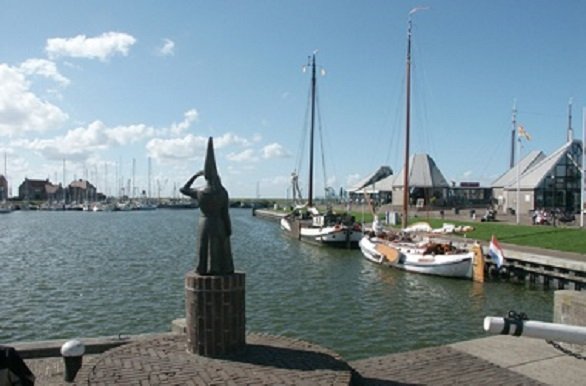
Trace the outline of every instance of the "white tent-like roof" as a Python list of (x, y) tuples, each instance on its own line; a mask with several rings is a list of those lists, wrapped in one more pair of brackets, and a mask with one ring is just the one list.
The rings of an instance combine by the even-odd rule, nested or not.
[[(427, 154), (414, 154), (410, 160), (410, 164), (409, 187), (421, 187), (425, 188), (438, 187), (449, 187), (448, 183), (432, 158)], [(368, 192), (391, 191), (395, 188), (403, 188), (403, 169), (398, 175), (391, 175), (372, 184), (366, 188)]]
[[(348, 192), (357, 193), (361, 193), (364, 188), (369, 185), (378, 185), (377, 182), (392, 175), (392, 169), (388, 166), (381, 166), (381, 167), (357, 183), (347, 190)], [(373, 194), (372, 188), (369, 188), (368, 192)]]
[[(432, 158), (427, 154), (416, 154), (411, 156), (409, 167), (409, 187), (416, 187), (427, 188), (438, 187), (449, 187), (448, 183)], [(404, 169), (402, 169), (395, 177), (392, 182), (392, 187), (403, 187)]]
[[(575, 144), (581, 145), (581, 140), (573, 140), (568, 142), (561, 147), (549, 156), (543, 159), (525, 172), (520, 175), (519, 184), (519, 189), (529, 189), (529, 190), (537, 188), (544, 178), (550, 175), (555, 166), (564, 157), (566, 157), (571, 147)], [(507, 185), (506, 184), (505, 189), (517, 189), (517, 183), (516, 174), (514, 174), (515, 178)], [(515, 170), (514, 166), (511, 170)]]
[[(516, 183), (517, 178), (517, 174), (522, 175), (545, 159), (546, 157), (544, 153), (538, 150), (534, 150), (529, 153), (514, 166), (507, 171), (494, 181), (491, 185), (492, 188), (501, 188), (507, 186), (511, 184)], [(517, 171), (517, 165), (520, 168)]]

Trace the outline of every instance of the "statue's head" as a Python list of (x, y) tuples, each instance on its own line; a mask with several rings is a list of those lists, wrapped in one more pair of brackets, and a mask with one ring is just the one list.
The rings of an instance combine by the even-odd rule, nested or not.
[(208, 183), (213, 186), (217, 186), (221, 185), (219, 176), (218, 176), (215, 159), (213, 144), (213, 138), (209, 137), (208, 143), (204, 165), (204, 176)]

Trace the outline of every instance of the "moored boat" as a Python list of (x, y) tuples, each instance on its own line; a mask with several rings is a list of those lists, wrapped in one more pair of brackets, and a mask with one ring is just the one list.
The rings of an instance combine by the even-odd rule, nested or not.
[[(322, 245), (356, 248), (363, 234), (361, 224), (355, 222), (353, 217), (345, 215), (335, 215), (329, 208), (324, 215), (313, 205), (313, 155), (316, 100), (316, 56), (314, 52), (307, 67), (311, 68), (312, 75), (311, 88), (311, 106), (309, 148), (309, 183), (308, 200), (306, 205), (297, 207), (280, 221), (281, 229), (287, 234), (300, 240)], [(300, 192), (297, 182), (297, 173), (293, 172), (293, 194)]]
[(463, 278), (472, 278), (473, 252), (457, 248), (448, 243), (439, 243), (429, 242), (422, 244), (410, 242), (391, 241), (384, 238), (371, 235), (367, 235), (361, 239), (359, 246), (364, 257), (371, 262), (411, 272), (448, 277)]
[(351, 248), (358, 248), (358, 244), (363, 236), (361, 225), (355, 222), (353, 218), (348, 216), (337, 216), (332, 213), (320, 214), (316, 208), (312, 207), (305, 212), (297, 209), (280, 220), (281, 229), (290, 235), (304, 241), (315, 244)]
[[(377, 229), (376, 214), (373, 231), (362, 238), (359, 244), (362, 253), (367, 260), (379, 264), (411, 272), (434, 275), (452, 277), (471, 278), (474, 253), (454, 247), (451, 243), (440, 243), (429, 241), (418, 243), (413, 242), (410, 238), (406, 241), (403, 236), (410, 231), (422, 231), (435, 233), (428, 224), (414, 224), (408, 228), (407, 224), (410, 198), (409, 178), (410, 174), (409, 159), (410, 118), (411, 72), (411, 50), (412, 24), (411, 15), (422, 8), (415, 8), (409, 14), (407, 41), (406, 74), (406, 104), (405, 139), (405, 158), (403, 172), (403, 186), (402, 235), (392, 235), (386, 234)], [(447, 227), (445, 223), (441, 231), (455, 230), (455, 226)]]

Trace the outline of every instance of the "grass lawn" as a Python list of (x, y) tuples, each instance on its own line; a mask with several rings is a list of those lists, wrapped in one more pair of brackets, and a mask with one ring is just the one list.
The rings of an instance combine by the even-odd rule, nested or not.
[[(474, 227), (475, 230), (466, 234), (468, 238), (489, 242), (493, 234), (500, 242), (524, 246), (530, 246), (548, 249), (586, 254), (586, 231), (578, 228), (571, 228), (563, 226), (554, 227), (550, 226), (534, 226), (520, 225), (498, 222), (474, 222), (443, 220), (436, 218), (430, 218), (421, 217), (410, 219), (410, 224), (417, 222), (428, 222), (432, 228), (437, 228), (442, 227), (444, 223), (449, 223), (457, 225), (468, 225)], [(364, 222), (368, 223), (372, 222), (373, 216), (369, 213), (364, 213)], [(352, 212), (357, 221), (362, 221), (362, 212)]]

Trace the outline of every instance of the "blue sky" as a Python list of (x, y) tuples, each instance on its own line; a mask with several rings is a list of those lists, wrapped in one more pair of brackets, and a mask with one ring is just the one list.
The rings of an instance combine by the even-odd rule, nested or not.
[[(335, 0), (307, 1), (58, 1), (0, 0), (0, 150), (7, 155), (7, 174), (14, 194), (24, 177), (62, 182), (65, 161), (65, 179), (86, 178), (110, 195), (128, 184), (135, 160), (134, 184), (136, 191), (148, 190), (148, 159), (151, 159), (151, 195), (169, 196), (203, 165), (206, 138), (214, 136), (218, 168), (224, 184), (232, 197), (286, 197), (290, 174), (309, 153), (301, 152), (310, 76), (300, 70), (315, 49), (318, 63), (327, 73), (318, 79), (320, 112), (327, 184), (337, 190), (347, 187), (384, 164), (399, 173), (403, 159), (406, 29), (409, 10), (420, 5), (430, 9), (414, 14), (413, 51), (412, 153), (430, 153), (448, 181), (476, 181), (488, 185), (509, 167), (512, 105), (516, 99), (519, 121), (533, 137), (523, 147), (522, 154), (539, 149), (549, 154), (565, 142), (569, 99), (573, 97), (573, 126), (576, 138), (582, 135), (582, 109), (586, 102), (586, 1), (436, 1)], [(317, 195), (323, 193), (323, 167), (318, 163), (315, 173)], [(299, 170), (303, 193), (307, 192), (306, 160)]]

